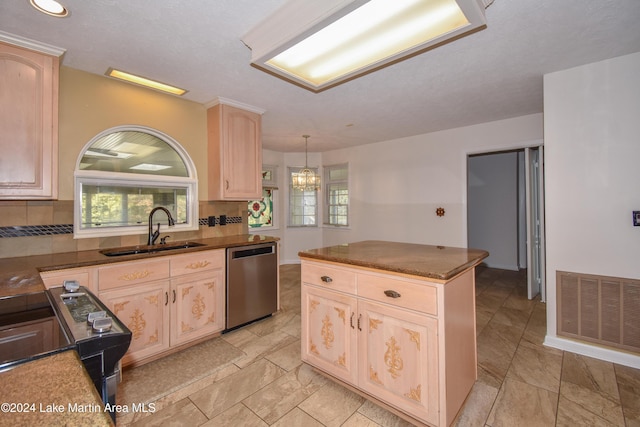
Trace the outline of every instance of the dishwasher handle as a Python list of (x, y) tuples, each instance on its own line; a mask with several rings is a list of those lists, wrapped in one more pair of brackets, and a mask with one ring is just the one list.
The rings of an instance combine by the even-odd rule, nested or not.
[(275, 253), (275, 245), (269, 245), (267, 246), (259, 246), (254, 248), (250, 247), (243, 247), (242, 249), (232, 250), (231, 256), (232, 260), (235, 259), (250, 257)]

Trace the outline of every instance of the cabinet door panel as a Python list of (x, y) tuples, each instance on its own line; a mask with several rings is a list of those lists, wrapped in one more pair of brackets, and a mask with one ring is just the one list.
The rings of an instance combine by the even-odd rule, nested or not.
[(171, 345), (175, 345), (201, 337), (224, 329), (224, 283), (222, 270), (220, 269), (201, 274), (185, 276), (180, 279), (173, 279), (171, 293), (172, 305), (171, 314), (172, 320)]
[(357, 368), (356, 347), (357, 339), (356, 326), (357, 322), (356, 311), (356, 298), (308, 286), (302, 286), (302, 359), (307, 362), (322, 369), (338, 378), (356, 385)]
[(99, 294), (100, 300), (132, 331), (132, 340), (128, 351), (122, 360), (124, 366), (169, 348), (169, 281), (167, 280), (129, 288), (103, 292)]
[(398, 408), (426, 421), (434, 424), (438, 424), (438, 361), (437, 320), (427, 316), (409, 312), (385, 305), (359, 301), (358, 306), (359, 313), (362, 317), (362, 330), (359, 334), (359, 387)]
[(223, 123), (227, 124), (223, 137), (225, 141), (223, 162), (225, 171), (224, 178), (224, 193), (226, 198), (238, 198), (246, 200), (253, 197), (261, 197), (261, 189), (260, 173), (262, 165), (260, 136), (260, 115), (228, 106), (223, 106)]
[(207, 110), (208, 157), (209, 171), (209, 200), (252, 200), (260, 198), (262, 194), (262, 153), (261, 130), (261, 118), (260, 114), (248, 111), (228, 105), (219, 104)]
[(58, 107), (58, 58), (21, 48), (0, 43), (0, 109), (2, 113), (0, 117), (0, 148), (3, 153), (0, 159), (0, 199), (57, 199)]

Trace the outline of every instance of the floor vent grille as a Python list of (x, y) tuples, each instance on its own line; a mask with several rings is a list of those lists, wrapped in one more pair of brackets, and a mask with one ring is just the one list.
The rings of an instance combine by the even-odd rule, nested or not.
[(557, 303), (558, 335), (582, 340), (640, 353), (640, 281), (636, 280), (557, 271)]

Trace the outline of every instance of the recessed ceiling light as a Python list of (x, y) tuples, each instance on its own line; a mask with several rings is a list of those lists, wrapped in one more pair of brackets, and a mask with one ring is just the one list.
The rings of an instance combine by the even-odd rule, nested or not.
[(180, 96), (184, 95), (187, 91), (187, 90), (166, 84), (140, 76), (112, 68), (109, 68), (105, 74), (105, 75), (134, 84), (146, 87), (168, 93)]
[(56, 17), (65, 17), (69, 15), (69, 11), (60, 3), (54, 0), (30, 0), (31, 5), (39, 11), (48, 15)]

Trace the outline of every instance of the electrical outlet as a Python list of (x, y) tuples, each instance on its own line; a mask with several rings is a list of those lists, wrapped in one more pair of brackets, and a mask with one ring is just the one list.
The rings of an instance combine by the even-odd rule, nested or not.
[(216, 217), (214, 216), (209, 216), (208, 219), (208, 226), (210, 227), (214, 227), (216, 222)]
[(633, 226), (640, 226), (640, 211), (633, 211)]
[(221, 226), (226, 225), (227, 221), (226, 215), (220, 215), (219, 220), (219, 222)]

